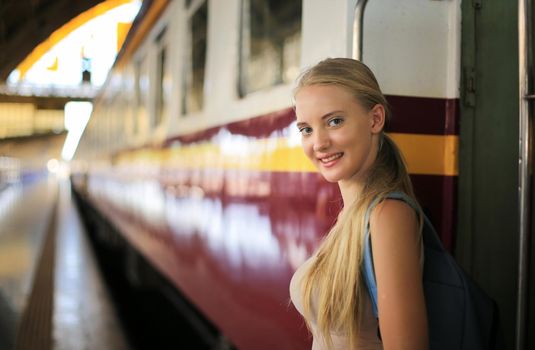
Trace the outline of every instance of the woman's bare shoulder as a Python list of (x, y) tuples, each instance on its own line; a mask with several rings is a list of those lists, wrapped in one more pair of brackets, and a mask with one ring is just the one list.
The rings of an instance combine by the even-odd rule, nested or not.
[(402, 228), (406, 228), (413, 232), (418, 226), (417, 214), (414, 209), (404, 201), (393, 199), (385, 199), (378, 204), (372, 211), (370, 215), (370, 224), (371, 232), (381, 231), (385, 230), (390, 231), (392, 230), (397, 231)]

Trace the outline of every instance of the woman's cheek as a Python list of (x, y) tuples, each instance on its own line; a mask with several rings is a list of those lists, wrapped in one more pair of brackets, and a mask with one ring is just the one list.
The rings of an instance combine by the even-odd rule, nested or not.
[(314, 157), (313, 146), (310, 142), (306, 144), (305, 153), (308, 159), (309, 158), (314, 164)]

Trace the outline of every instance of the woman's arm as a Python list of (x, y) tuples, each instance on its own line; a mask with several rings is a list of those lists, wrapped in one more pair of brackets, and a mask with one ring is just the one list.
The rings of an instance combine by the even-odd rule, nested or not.
[(422, 280), (422, 269), (420, 265), (420, 256), (421, 252), (418, 229), (418, 221), (415, 211), (407, 204), (398, 200), (387, 199), (378, 205), (371, 214), (370, 225), (374, 266), (377, 284), (379, 323), (384, 349), (405, 349), (409, 350), (428, 349), (428, 332), (426, 310)]

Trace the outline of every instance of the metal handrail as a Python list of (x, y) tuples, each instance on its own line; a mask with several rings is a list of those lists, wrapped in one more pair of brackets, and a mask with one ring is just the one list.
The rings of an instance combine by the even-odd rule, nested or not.
[(364, 12), (367, 4), (367, 0), (357, 0), (355, 8), (353, 26), (353, 50), (352, 57), (357, 60), (362, 61), (363, 55), (363, 38)]
[(530, 60), (531, 26), (531, 0), (519, 0), (518, 11), (519, 60), (519, 158), (518, 167), (519, 185), (518, 189), (519, 199), (519, 249), (518, 272), (518, 292), (516, 322), (516, 340), (515, 349), (522, 350), (525, 348), (525, 331), (527, 296), (528, 276), (529, 246), (530, 224), (530, 200), (531, 186), (529, 174), (529, 167), (531, 166), (530, 131), (529, 123), (530, 115), (530, 98), (531, 100), (529, 81), (530, 74), (529, 67)]

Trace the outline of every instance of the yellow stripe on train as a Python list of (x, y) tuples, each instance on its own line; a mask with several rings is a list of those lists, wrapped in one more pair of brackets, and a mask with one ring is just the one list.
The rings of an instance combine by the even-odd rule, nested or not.
[(393, 133), (389, 134), (402, 151), (407, 163), (409, 173), (413, 174), (453, 176), (458, 174), (458, 135), (431, 135), (409, 134), (397, 134)]
[[(119, 165), (139, 165), (156, 166), (167, 169), (226, 169), (289, 172), (314, 172), (315, 168), (305, 156), (300, 145), (290, 144), (290, 139), (282, 138), (256, 139), (243, 136), (236, 136), (217, 143), (209, 142), (164, 149), (145, 149), (124, 153), (117, 158)], [(402, 151), (407, 162), (409, 173), (414, 174), (453, 176), (458, 175), (458, 135), (428, 135), (391, 133), (390, 135)]]

